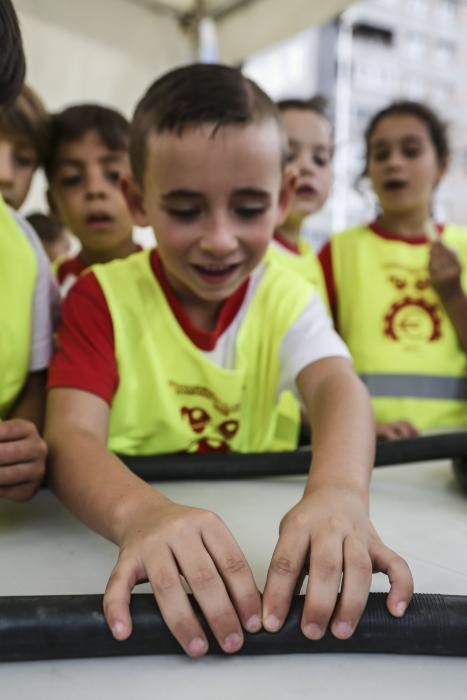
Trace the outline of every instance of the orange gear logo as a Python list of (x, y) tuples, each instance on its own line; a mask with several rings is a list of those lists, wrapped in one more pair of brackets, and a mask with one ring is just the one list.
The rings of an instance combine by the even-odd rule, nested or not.
[(422, 298), (413, 298), (406, 296), (401, 300), (393, 304), (384, 318), (384, 334), (393, 340), (397, 341), (416, 342), (433, 342), (437, 340), (441, 337), (441, 319), (437, 307), (426, 300)]

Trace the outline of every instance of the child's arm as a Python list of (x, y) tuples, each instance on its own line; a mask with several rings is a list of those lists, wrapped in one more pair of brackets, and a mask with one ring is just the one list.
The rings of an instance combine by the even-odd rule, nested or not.
[(132, 628), (129, 606), (131, 592), (136, 583), (148, 579), (151, 583), (160, 610), (171, 631), (188, 654), (198, 657), (206, 652), (208, 646), (206, 637), (189, 603), (180, 578), (181, 573), (190, 586), (220, 646), (227, 652), (237, 651), (243, 643), (242, 626), (251, 631), (257, 631), (261, 626), (261, 602), (252, 574), (241, 550), (220, 518), (211, 512), (174, 503), (130, 472), (106, 447), (109, 410), (105, 400), (87, 392), (63, 388), (50, 390), (47, 404), (46, 437), (49, 447), (51, 484), (57, 494), (75, 514), (90, 526), (120, 546), (120, 554), (108, 584), (104, 598), (105, 617), (115, 637), (122, 640), (130, 636)]
[(39, 433), (42, 428), (45, 398), (45, 372), (35, 372), (30, 374), (16, 403), (7, 421), (0, 422), (0, 496), (13, 500), (22, 501), (28, 500), (34, 496), (43, 480), (45, 474), (46, 446)]
[[(302, 582), (305, 570), (310, 570), (301, 630), (310, 638), (321, 638), (332, 616), (332, 633), (344, 639), (353, 633), (366, 603), (373, 571), (385, 571), (391, 584), (387, 605), (392, 615), (403, 615), (414, 590), (411, 575), (406, 562), (381, 542), (369, 519), (368, 510), (369, 484), (374, 456), (374, 424), (367, 392), (352, 370), (348, 361), (340, 358), (327, 358), (308, 365), (298, 376), (297, 383), (310, 417), (313, 437), (313, 451), (312, 466), (302, 499), (282, 520), (279, 539), (272, 558), (263, 599), (263, 625), (273, 632), (281, 627), (288, 611), (294, 590)], [(343, 572), (342, 594), (338, 606), (334, 610)]]
[(438, 241), (432, 244), (429, 263), (429, 271), (432, 284), (438, 293), (457, 334), (459, 342), (463, 350), (467, 353), (467, 297), (462, 288), (461, 279), (462, 267), (457, 254), (442, 242)]

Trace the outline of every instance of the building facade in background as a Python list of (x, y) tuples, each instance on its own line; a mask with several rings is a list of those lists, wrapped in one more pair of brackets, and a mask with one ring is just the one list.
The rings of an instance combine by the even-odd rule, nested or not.
[(329, 234), (376, 215), (376, 206), (368, 184), (359, 178), (363, 168), (363, 131), (373, 113), (394, 99), (405, 98), (425, 101), (437, 110), (448, 123), (452, 148), (451, 166), (436, 196), (435, 216), (467, 225), (467, 92), (464, 88), (467, 64), (467, 0), (368, 0), (351, 7), (336, 20), (320, 28), (310, 30), (254, 57), (245, 63), (245, 71), (255, 79), (275, 98), (296, 95), (305, 97), (318, 92), (328, 97), (335, 128), (335, 181), (333, 195), (322, 213), (306, 223), (306, 234), (318, 248)]

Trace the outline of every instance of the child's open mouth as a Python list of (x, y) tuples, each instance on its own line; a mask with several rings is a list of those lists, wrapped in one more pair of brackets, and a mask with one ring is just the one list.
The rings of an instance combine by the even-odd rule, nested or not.
[(310, 185), (300, 185), (296, 190), (296, 194), (301, 197), (308, 198), (314, 197), (315, 196), (317, 192), (315, 188)]
[(105, 213), (96, 213), (89, 215), (86, 219), (86, 224), (89, 228), (96, 229), (105, 229), (109, 228), (112, 224), (113, 220), (111, 216)]
[(240, 263), (226, 265), (224, 264), (209, 264), (205, 265), (193, 264), (192, 267), (207, 281), (211, 283), (218, 284), (228, 280), (233, 273), (240, 267)]
[(390, 191), (396, 191), (405, 189), (408, 185), (407, 181), (402, 180), (398, 179), (391, 179), (393, 180), (389, 180), (384, 183), (384, 189)]

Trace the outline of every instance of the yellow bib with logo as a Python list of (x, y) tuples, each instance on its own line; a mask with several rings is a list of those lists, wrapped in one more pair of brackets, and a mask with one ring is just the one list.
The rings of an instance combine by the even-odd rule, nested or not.
[(93, 267), (107, 301), (113, 324), (115, 347), (119, 376), (119, 385), (113, 400), (110, 414), (109, 447), (113, 451), (131, 455), (179, 452), (232, 451), (265, 451), (274, 449), (274, 438), (276, 429), (280, 346), (284, 335), (299, 317), (309, 301), (310, 293), (309, 285), (270, 263), (266, 264), (263, 276), (255, 292), (238, 332), (234, 369), (226, 369), (216, 366), (192, 343), (178, 323), (151, 268), (150, 251), (143, 251), (127, 259)]
[(0, 195), (0, 258), (2, 270), (0, 276), (0, 293), (2, 298), (0, 320), (0, 419), (6, 419), (19, 395), (28, 375), (31, 339), (32, 315), (34, 292), (37, 275), (37, 263), (33, 249), (11, 215)]
[[(415, 244), (380, 236), (367, 227), (358, 227), (333, 236), (331, 240), (332, 263), (337, 297), (337, 320), (338, 330), (350, 349), (356, 370), (368, 387), (378, 421), (410, 420), (419, 430), (467, 426), (467, 357), (460, 347), (455, 331), (436, 292), (431, 285), (428, 270), (430, 247), (428, 243)], [(467, 229), (448, 224), (441, 240), (456, 251), (460, 258), (463, 270), (462, 287), (467, 290)]]

